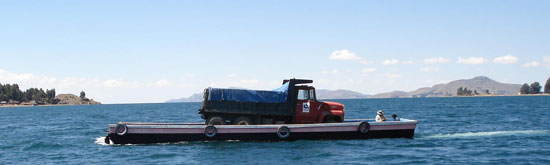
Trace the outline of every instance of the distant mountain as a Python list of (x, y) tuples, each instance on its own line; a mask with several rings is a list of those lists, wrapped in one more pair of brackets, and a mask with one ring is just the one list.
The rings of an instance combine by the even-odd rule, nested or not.
[[(521, 85), (519, 84), (513, 84), (501, 83), (484, 76), (481, 76), (470, 79), (464, 79), (452, 81), (446, 84), (437, 84), (431, 87), (420, 88), (414, 91), (409, 92), (401, 91), (387, 92), (374, 95), (368, 95), (353, 91), (347, 90), (333, 90), (317, 89), (317, 98), (321, 100), (330, 99), (350, 99), (373, 98), (400, 98), (423, 97), (436, 97), (457, 96), (457, 89), (461, 87), (465, 87), (472, 90), (475, 90), (479, 93), (484, 93), (487, 89), (491, 94), (498, 95), (517, 95)], [(201, 102), (203, 93), (198, 93), (186, 98), (174, 99), (166, 102)], [(237, 88), (233, 87), (233, 89), (244, 89), (242, 88)]]
[(404, 91), (395, 91), (391, 92), (381, 93), (371, 96), (370, 98), (396, 98), (409, 97), (409, 93)]
[[(317, 94), (317, 98), (320, 99), (355, 99), (366, 98), (370, 95), (365, 95), (358, 92), (356, 92), (348, 90), (330, 90), (318, 89), (316, 90)], [(204, 93), (196, 93), (189, 97), (169, 100), (167, 103), (176, 102), (202, 102), (203, 94)], [(234, 89), (244, 89), (242, 88), (231, 88)]]
[(356, 99), (367, 98), (371, 95), (366, 95), (358, 92), (347, 90), (330, 90), (320, 89), (316, 89), (316, 93), (317, 99), (322, 99), (320, 100), (327, 99)]
[(438, 84), (431, 87), (420, 88), (414, 91), (408, 92), (401, 91), (397, 91), (377, 94), (371, 97), (374, 98), (396, 98), (419, 97), (436, 97), (453, 96), (457, 96), (457, 89), (461, 87), (465, 87), (471, 90), (475, 90), (480, 93), (484, 93), (487, 89), (491, 94), (500, 95), (517, 95), (521, 86), (520, 84), (513, 84), (501, 83), (484, 76), (480, 76), (470, 79), (464, 79), (452, 81), (446, 84)]
[(186, 98), (184, 97), (185, 98), (174, 99), (166, 101), (167, 103), (182, 102), (202, 102), (203, 94), (204, 93), (196, 93), (191, 96)]
[[(201, 93), (197, 93), (190, 96), (191, 97), (186, 97), (175, 99), (169, 100), (165, 102), (167, 103), (184, 102), (202, 102), (203, 95), (202, 91)], [(229, 89), (245, 89), (247, 88), (233, 87), (229, 87)]]
[(94, 101), (96, 100), (85, 98), (87, 97), (81, 98), (73, 94), (59, 94), (54, 98), (58, 100), (57, 104), (60, 105), (82, 105), (97, 104), (101, 104), (100, 102)]

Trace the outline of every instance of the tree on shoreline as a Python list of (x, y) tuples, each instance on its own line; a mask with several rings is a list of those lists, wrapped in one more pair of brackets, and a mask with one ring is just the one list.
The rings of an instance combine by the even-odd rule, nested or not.
[(546, 82), (544, 89), (544, 93), (550, 94), (550, 76)]
[(531, 84), (529, 90), (529, 94), (539, 94), (541, 89), (541, 87), (539, 83), (537, 82), (535, 82)]
[[(472, 90), (470, 90), (466, 87), (462, 88), (464, 87), (459, 87), (461, 88), (457, 89), (457, 95), (460, 96), (471, 96), (472, 94)], [(477, 94), (478, 94), (476, 90), (475, 92)]]
[(81, 90), (79, 98), (80, 97), (82, 99), (86, 98), (85, 97), (85, 93), (86, 92), (82, 91)]
[(529, 88), (530, 88), (528, 84), (526, 83), (525, 83), (521, 86), (520, 90), (520, 94), (529, 94)]
[(52, 90), (47, 89), (45, 92), (41, 87), (40, 89), (36, 88), (30, 88), (25, 91), (21, 91), (19, 88), (18, 84), (6, 84), (4, 85), (0, 84), (0, 101), (5, 101), (9, 103), (14, 102), (28, 102), (33, 101), (45, 103), (52, 103), (55, 97), (55, 89), (50, 89)]

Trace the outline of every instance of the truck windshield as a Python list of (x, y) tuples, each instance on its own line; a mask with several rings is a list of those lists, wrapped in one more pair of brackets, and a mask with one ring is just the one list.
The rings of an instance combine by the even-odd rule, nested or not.
[(314, 94), (314, 90), (312, 89), (308, 90), (304, 89), (300, 89), (299, 91), (298, 89), (298, 94), (297, 99), (300, 100), (314, 100), (315, 96)]

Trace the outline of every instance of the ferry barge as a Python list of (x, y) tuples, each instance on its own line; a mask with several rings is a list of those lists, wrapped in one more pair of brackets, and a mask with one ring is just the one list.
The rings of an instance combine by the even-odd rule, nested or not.
[(105, 139), (105, 143), (129, 144), (164, 143), (186, 141), (220, 141), (231, 140), (254, 141), (284, 141), (330, 139), (357, 139), (380, 138), (413, 138), (417, 120), (402, 119), (398, 121), (377, 122), (367, 119), (344, 119), (344, 105), (336, 102), (322, 101), (316, 99), (315, 87), (306, 85), (314, 82), (312, 80), (298, 79), (283, 80), (282, 87), (269, 91), (237, 89), (208, 88), (204, 90), (203, 101), (198, 112), (205, 121), (204, 123), (144, 123), (122, 122), (108, 125), (109, 129)]
[(105, 139), (105, 143), (110, 144), (139, 144), (162, 143), (170, 143), (186, 141), (225, 141), (229, 140), (250, 141), (284, 141), (307, 140), (343, 140), (358, 139), (381, 138), (413, 138), (417, 121), (403, 118), (398, 121), (375, 122), (374, 120), (361, 119), (349, 120), (339, 123), (299, 124), (247, 125), (206, 125), (202, 123), (143, 123), (121, 122), (114, 124), (109, 124), (108, 134)]

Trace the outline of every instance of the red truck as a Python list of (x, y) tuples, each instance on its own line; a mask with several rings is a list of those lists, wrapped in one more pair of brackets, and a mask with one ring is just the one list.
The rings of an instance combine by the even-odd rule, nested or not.
[(314, 83), (312, 80), (296, 79), (290, 79), (288, 80), (283, 80), (283, 86), (272, 91), (234, 89), (208, 88), (204, 90), (203, 102), (198, 112), (205, 121), (206, 125), (223, 125), (227, 124), (242, 125), (267, 124), (294, 124), (321, 123), (344, 122), (344, 106), (338, 102), (318, 101), (315, 94), (315, 88), (304, 84)]

